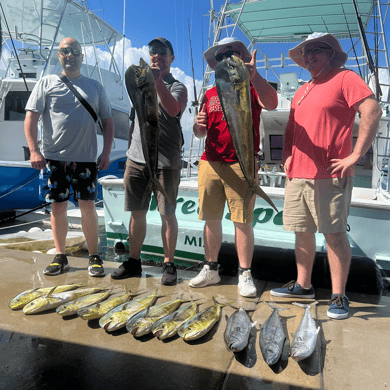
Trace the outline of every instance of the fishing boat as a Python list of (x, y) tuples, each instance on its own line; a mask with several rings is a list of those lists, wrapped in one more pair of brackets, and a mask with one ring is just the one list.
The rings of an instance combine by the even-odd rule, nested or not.
[[(60, 0), (55, 2), (47, 0), (33, 0), (26, 2), (17, 2), (10, 0), (2, 0), (0, 12), (1, 17), (2, 49), (0, 68), (0, 132), (1, 136), (0, 151), (0, 211), (19, 209), (32, 209), (42, 204), (44, 200), (39, 190), (40, 184), (42, 189), (46, 175), (31, 167), (29, 151), (24, 133), (25, 106), (34, 86), (43, 76), (61, 73), (62, 69), (58, 60), (58, 45), (64, 37), (73, 37), (79, 41), (85, 54), (81, 73), (100, 82), (105, 88), (114, 112), (115, 140), (110, 158), (111, 162), (109, 170), (99, 172), (99, 176), (123, 177), (128, 138), (130, 102), (122, 82), (122, 72), (115, 60), (116, 46), (124, 36), (88, 9), (85, 1)], [(103, 138), (99, 129), (98, 134), (98, 154), (103, 149)], [(105, 70), (101, 66), (102, 60), (98, 57), (103, 53), (107, 65)], [(102, 191), (99, 185), (98, 198), (102, 199)]]
[[(389, 5), (383, 1), (369, 0), (330, 0), (326, 2), (315, 0), (299, 0), (292, 2), (277, 0), (244, 0), (239, 3), (227, 0), (218, 12), (211, 8), (209, 15), (211, 36), (209, 40), (211, 46), (226, 36), (234, 36), (247, 43), (249, 51), (258, 50), (257, 66), (261, 75), (266, 78), (277, 91), (279, 103), (275, 110), (262, 113), (261, 127), (262, 139), (261, 145), (262, 153), (259, 163), (259, 179), (263, 189), (272, 199), (280, 212), (275, 211), (260, 198), (256, 198), (253, 223), (256, 247), (294, 250), (295, 234), (283, 230), (282, 217), (286, 176), (281, 167), (284, 129), (287, 123), (292, 98), (299, 87), (310, 78), (310, 74), (295, 65), (286, 52), (314, 32), (331, 33), (340, 40), (349, 57), (346, 67), (356, 71), (372, 89), (383, 110), (383, 115), (376, 138), (372, 147), (356, 167), (351, 211), (348, 220), (348, 234), (353, 256), (371, 259), (379, 267), (390, 272), (390, 241), (386, 238), (390, 223), (390, 183), (388, 174), (390, 151), (389, 79), (389, 66), (385, 32), (386, 17)], [(202, 142), (193, 137), (189, 148), (188, 167), (183, 172), (177, 200), (177, 215), (179, 227), (179, 234), (175, 256), (176, 261), (188, 264), (204, 259), (203, 236), (203, 222), (198, 220), (198, 200), (196, 163), (204, 149)], [(107, 239), (116, 245), (125, 241), (128, 235), (130, 213), (123, 213), (124, 196), (122, 180), (102, 180)], [(142, 251), (142, 258), (162, 259), (163, 253), (160, 231), (161, 223), (154, 198), (147, 215), (147, 234)], [(226, 206), (223, 222), (223, 242), (234, 246), (234, 229)], [(214, 72), (207, 66), (197, 101), (202, 101), (203, 94), (214, 84)], [(326, 244), (322, 234), (316, 234), (316, 249), (318, 254), (326, 254)], [(356, 142), (359, 119), (357, 115), (353, 135)], [(268, 54), (278, 48), (278, 58), (271, 58)]]

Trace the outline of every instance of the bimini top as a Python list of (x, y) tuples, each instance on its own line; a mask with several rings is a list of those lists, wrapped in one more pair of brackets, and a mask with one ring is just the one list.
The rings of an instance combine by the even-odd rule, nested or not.
[(97, 16), (88, 10), (80, 3), (70, 0), (58, 0), (54, 1), (40, 0), (1, 0), (4, 13), (1, 26), (3, 39), (8, 39), (9, 35), (5, 21), (6, 20), (11, 31), (12, 38), (18, 41), (24, 42), (28, 45), (45, 46), (58, 46), (62, 39), (68, 37), (72, 37), (79, 41), (81, 45), (106, 45), (114, 43), (123, 37), (120, 33)]
[[(238, 19), (238, 26), (252, 43), (288, 42), (301, 41), (314, 32), (330, 33), (339, 39), (359, 36), (358, 24), (354, 5), (352, 0), (249, 0), (245, 2), (235, 3), (227, 2), (225, 12), (229, 13), (230, 17), (235, 23)], [(373, 0), (356, 0), (358, 8), (363, 24), (365, 30), (374, 8)]]

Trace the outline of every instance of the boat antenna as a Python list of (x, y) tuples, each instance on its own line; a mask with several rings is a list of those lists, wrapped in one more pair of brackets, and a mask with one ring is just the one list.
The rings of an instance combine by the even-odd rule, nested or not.
[(192, 67), (193, 80), (194, 94), (194, 100), (191, 105), (194, 107), (195, 107), (195, 112), (197, 116), (198, 113), (198, 108), (199, 102), (198, 104), (197, 96), (194, 71), (193, 57), (191, 40), (191, 36), (189, 20), (188, 18), (189, 39), (190, 44), (190, 48)]
[(373, 75), (375, 80), (376, 90), (376, 97), (377, 101), (379, 101), (381, 96), (382, 96), (382, 92), (379, 83), (378, 74), (375, 68), (373, 60), (371, 54), (370, 49), (368, 45), (367, 38), (364, 31), (363, 24), (361, 18), (356, 1), (357, 0), (353, 0), (353, 2), (357, 19), (359, 28), (361, 35), (364, 47), (366, 52), (368, 64), (370, 71)]
[(9, 36), (11, 40), (12, 45), (19, 65), (20, 70), (27, 92), (29, 92), (28, 86), (26, 80), (25, 75), (22, 68), (13, 40), (8, 24), (4, 11), (2, 4), (0, 2), (0, 5), (4, 19), (4, 20), (6, 24)]

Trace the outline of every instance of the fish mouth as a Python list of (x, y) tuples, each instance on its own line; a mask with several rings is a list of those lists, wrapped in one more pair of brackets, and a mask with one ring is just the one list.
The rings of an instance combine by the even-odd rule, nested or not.
[(136, 335), (138, 328), (137, 326), (137, 328), (133, 328), (131, 332), (130, 332), (133, 336), (137, 336)]
[(103, 328), (105, 331), (108, 331), (108, 329), (112, 321), (111, 321), (107, 323), (106, 323)]
[(160, 341), (161, 339), (160, 338), (163, 332), (164, 331), (160, 330), (154, 333), (155, 338), (156, 336)]

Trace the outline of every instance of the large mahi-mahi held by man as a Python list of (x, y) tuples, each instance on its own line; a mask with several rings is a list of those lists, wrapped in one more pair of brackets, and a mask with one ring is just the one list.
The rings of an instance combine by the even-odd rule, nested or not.
[(278, 211), (273, 202), (264, 191), (260, 188), (255, 179), (254, 136), (254, 129), (252, 121), (249, 73), (243, 61), (234, 55), (220, 62), (215, 69), (216, 88), (222, 108), (229, 130), (236, 153), (238, 161), (244, 176), (248, 184), (248, 189), (245, 196), (244, 219), (253, 195), (257, 194), (265, 200), (277, 211)]
[(157, 178), (158, 154), (158, 144), (160, 131), (158, 120), (158, 100), (155, 80), (152, 72), (148, 64), (141, 58), (138, 66), (133, 64), (127, 70), (125, 76), (125, 81), (128, 94), (136, 111), (140, 130), (142, 148), (146, 165), (149, 173), (149, 181), (142, 199), (143, 204), (145, 199), (152, 191), (157, 198), (156, 190), (160, 191), (167, 200), (167, 195)]

